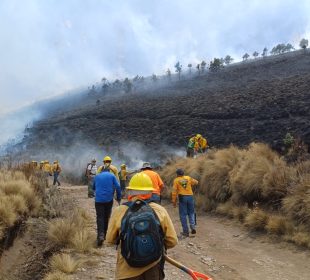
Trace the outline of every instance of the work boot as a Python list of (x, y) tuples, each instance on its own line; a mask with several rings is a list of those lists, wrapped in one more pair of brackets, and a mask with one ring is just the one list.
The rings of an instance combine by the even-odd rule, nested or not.
[(182, 233), (178, 236), (178, 240), (179, 238), (181, 240), (186, 238), (189, 237), (189, 233), (180, 232)]
[(191, 234), (196, 234), (196, 229), (193, 228), (191, 231)]

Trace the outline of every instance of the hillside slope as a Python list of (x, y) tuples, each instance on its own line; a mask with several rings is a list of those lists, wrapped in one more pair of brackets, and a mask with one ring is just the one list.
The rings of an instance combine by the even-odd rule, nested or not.
[[(298, 52), (281, 55), (260, 60), (232, 65), (218, 72), (183, 80), (148, 90), (137, 91), (131, 94), (108, 97), (98, 95), (93, 97), (85, 97), (85, 102), (81, 102), (80, 107), (73, 110), (59, 112), (36, 123), (28, 130), (23, 142), (29, 149), (47, 146), (52, 146), (56, 143), (63, 145), (69, 145), (75, 140), (76, 136), (94, 140), (97, 144), (107, 146), (127, 141), (134, 141), (147, 145), (158, 146), (164, 144), (175, 146), (184, 146), (188, 135), (199, 133), (207, 136), (211, 144), (215, 146), (223, 146), (233, 143), (239, 145), (245, 145), (256, 140), (267, 142), (275, 147), (279, 147), (285, 134), (289, 132), (302, 137), (308, 144), (310, 140), (310, 52)], [(95, 105), (97, 98), (101, 101), (100, 105)]]

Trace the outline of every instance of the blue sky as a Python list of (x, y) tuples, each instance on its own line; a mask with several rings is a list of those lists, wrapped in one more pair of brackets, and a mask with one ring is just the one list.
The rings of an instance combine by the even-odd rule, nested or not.
[(83, 86), (87, 86), (99, 80), (104, 76), (113, 79), (137, 75), (163, 74), (167, 67), (173, 68), (174, 63), (179, 60), (183, 65), (222, 56), (229, 54), (238, 59), (246, 52), (252, 53), (256, 50), (260, 52), (266, 45), (269, 49), (276, 44), (289, 42), (297, 45), (301, 38), (310, 35), (309, 29), (310, 1), (272, 0), (267, 1), (261, 0), (219, 0), (215, 1), (203, 0), (173, 0), (167, 1), (135, 0), (129, 1), (111, 0), (23, 0), (0, 0), (0, 113), (8, 112), (37, 100), (62, 93)]

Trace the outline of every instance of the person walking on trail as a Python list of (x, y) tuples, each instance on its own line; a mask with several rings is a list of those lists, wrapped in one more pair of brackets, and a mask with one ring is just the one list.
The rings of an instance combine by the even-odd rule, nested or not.
[[(209, 148), (207, 139), (203, 137), (199, 134), (198, 135), (199, 136), (201, 136), (197, 138), (197, 151), (199, 153), (203, 153), (207, 152), (208, 146)], [(197, 137), (197, 134), (196, 136)]]
[(121, 167), (121, 169), (119, 173), (120, 183), (122, 193), (122, 197), (124, 197), (126, 185), (128, 173), (126, 164), (122, 164)]
[(177, 204), (177, 197), (179, 201), (179, 214), (182, 227), (182, 232), (180, 237), (185, 238), (189, 236), (189, 229), (188, 227), (187, 216), (189, 221), (191, 232), (192, 234), (196, 234), (195, 223), (195, 210), (193, 192), (192, 187), (198, 185), (198, 181), (194, 179), (189, 176), (184, 176), (184, 172), (181, 168), (176, 170), (177, 178), (173, 181), (172, 202), (175, 208)]
[(112, 174), (114, 174), (117, 180), (119, 181), (118, 168), (113, 165), (112, 164), (112, 160), (110, 156), (105, 156), (103, 160), (103, 164), (101, 167), (100, 165), (97, 171), (97, 174), (101, 172), (104, 168), (106, 169), (108, 168)]
[(52, 168), (48, 160), (45, 160), (44, 163), (43, 168), (44, 174), (45, 172), (46, 177), (51, 176), (52, 176)]
[(160, 280), (164, 279), (164, 259), (165, 248), (169, 249), (175, 247), (178, 241), (177, 235), (170, 217), (165, 208), (158, 204), (151, 201), (153, 186), (151, 179), (144, 172), (140, 172), (132, 177), (127, 188), (128, 196), (128, 202), (114, 209), (110, 221), (107, 234), (106, 241), (111, 244), (117, 244), (117, 258), (115, 279), (140, 280)]
[(142, 166), (141, 171), (149, 176), (153, 184), (153, 188), (154, 188), (152, 195), (152, 200), (155, 202), (160, 204), (161, 202), (161, 193), (164, 186), (164, 184), (160, 176), (157, 172), (153, 171), (152, 168), (151, 164), (149, 162), (145, 162)]
[(96, 176), (97, 172), (96, 158), (92, 159), (91, 163), (88, 164), (86, 170), (86, 175), (88, 182), (88, 197), (90, 198), (94, 197), (94, 193), (93, 188), (94, 177)]
[(52, 166), (52, 171), (54, 179), (53, 182), (53, 186), (55, 186), (57, 182), (58, 186), (60, 186), (61, 185), (58, 178), (59, 178), (59, 176), (62, 170), (60, 165), (58, 161), (59, 160), (55, 160)]
[(95, 192), (95, 204), (97, 227), (97, 243), (98, 247), (102, 246), (104, 240), (106, 236), (107, 230), (113, 204), (114, 194), (116, 190), (117, 201), (120, 205), (121, 197), (121, 191), (119, 183), (114, 174), (110, 172), (109, 168), (103, 168), (99, 174), (95, 176), (93, 185), (93, 189)]

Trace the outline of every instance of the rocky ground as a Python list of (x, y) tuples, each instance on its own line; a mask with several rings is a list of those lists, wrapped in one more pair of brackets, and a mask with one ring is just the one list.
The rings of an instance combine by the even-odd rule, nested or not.
[[(111, 96), (107, 95), (100, 95), (89, 97), (77, 108), (66, 111), (61, 110), (55, 115), (41, 120), (28, 130), (22, 145), (26, 145), (28, 150), (35, 149), (46, 146), (53, 147), (57, 143), (61, 146), (69, 146), (78, 139), (86, 139), (91, 140), (100, 145), (109, 146), (132, 141), (151, 146), (161, 146), (165, 144), (172, 146), (184, 146), (188, 135), (199, 133), (206, 135), (213, 146), (223, 146), (233, 143), (239, 145), (244, 145), (256, 140), (269, 143), (279, 149), (286, 133), (290, 132), (297, 136), (301, 136), (306, 142), (310, 141), (309, 121), (310, 117), (310, 52), (298, 52), (294, 54), (286, 54), (253, 62), (232, 65), (217, 73), (210, 73), (200, 76), (194, 76), (190, 79), (172, 82), (149, 90), (136, 90), (133, 94)], [(100, 105), (94, 105), (97, 99), (101, 100)]]

